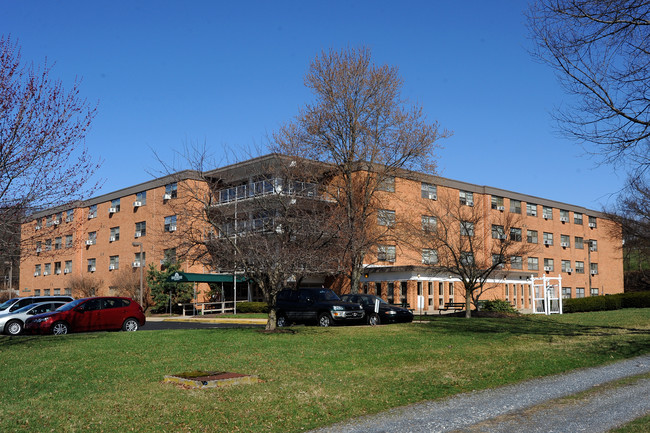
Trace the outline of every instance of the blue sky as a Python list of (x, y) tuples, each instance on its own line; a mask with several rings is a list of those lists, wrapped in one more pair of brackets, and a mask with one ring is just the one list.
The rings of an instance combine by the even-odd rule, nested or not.
[(527, 51), (530, 46), (523, 13), (527, 2), (517, 0), (415, 1), (234, 1), (3, 1), (0, 16), (1, 33), (19, 41), (24, 61), (56, 62), (53, 75), (70, 84), (77, 77), (82, 79), (81, 92), (90, 102), (98, 101), (98, 112), (85, 144), (104, 163), (97, 176), (105, 180), (99, 195), (146, 181), (163, 170), (153, 151), (179, 169), (188, 168), (172, 162), (174, 153), (187, 144), (205, 143), (219, 166), (265, 152), (266, 136), (295, 115), (311, 96), (302, 83), (310, 61), (323, 50), (365, 45), (372, 49), (374, 62), (397, 65), (404, 80), (404, 96), (422, 105), (429, 119), (454, 132), (439, 153), (439, 174), (453, 179), (505, 189), (601, 210), (624, 183), (624, 175), (587, 157), (580, 146), (555, 134), (550, 113), (568, 101), (550, 68), (533, 60)]

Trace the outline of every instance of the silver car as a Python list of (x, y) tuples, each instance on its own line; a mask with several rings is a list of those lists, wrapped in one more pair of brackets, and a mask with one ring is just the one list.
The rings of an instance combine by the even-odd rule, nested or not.
[(44, 302), (28, 305), (17, 310), (11, 313), (0, 315), (0, 333), (4, 333), (10, 335), (19, 335), (23, 330), (25, 320), (31, 316), (56, 310), (59, 307), (66, 304), (68, 302), (60, 301), (54, 301), (50, 302)]

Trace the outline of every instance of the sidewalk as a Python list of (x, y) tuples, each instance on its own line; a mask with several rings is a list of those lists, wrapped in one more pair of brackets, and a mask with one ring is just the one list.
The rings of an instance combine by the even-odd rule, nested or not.
[(266, 325), (268, 319), (262, 318), (224, 318), (205, 316), (179, 316), (148, 316), (145, 320), (153, 322), (161, 322), (165, 321), (174, 322), (191, 322), (210, 323), (233, 324), (243, 324)]
[[(587, 431), (591, 433), (604, 432), (627, 423), (650, 412), (650, 354), (604, 366), (578, 370), (559, 375), (535, 379), (504, 387), (462, 394), (445, 399), (421, 403), (393, 409), (377, 414), (354, 419), (312, 431), (313, 433), (346, 432), (369, 432), (384, 433), (461, 431), (466, 432), (570, 432)], [(614, 382), (624, 378), (630, 378), (622, 383)]]

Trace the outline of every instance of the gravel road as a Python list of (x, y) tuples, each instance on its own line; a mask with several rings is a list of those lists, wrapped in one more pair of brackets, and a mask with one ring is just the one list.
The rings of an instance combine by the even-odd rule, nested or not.
[[(531, 380), (498, 388), (462, 394), (445, 399), (405, 406), (370, 416), (361, 417), (313, 431), (313, 433), (329, 433), (374, 432), (378, 433), (435, 432), (511, 432), (515, 431), (536, 432), (574, 432), (587, 431), (591, 433), (604, 432), (644, 415), (650, 413), (650, 378), (633, 378), (650, 372), (650, 354), (604, 366), (577, 370), (564, 374)], [(625, 383), (613, 384), (607, 383), (629, 377)]]

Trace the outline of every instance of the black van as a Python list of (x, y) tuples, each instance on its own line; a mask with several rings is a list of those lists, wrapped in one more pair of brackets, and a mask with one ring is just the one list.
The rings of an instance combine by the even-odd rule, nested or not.
[(277, 294), (276, 305), (277, 323), (278, 327), (287, 326), (293, 322), (300, 323), (314, 322), (321, 326), (329, 326), (335, 323), (350, 323), (359, 322), (364, 319), (365, 313), (360, 304), (341, 301), (337, 295), (331, 290), (326, 288), (301, 288), (297, 290), (286, 289)]
[(0, 305), (0, 314), (6, 314), (11, 313), (25, 306), (35, 303), (45, 302), (52, 301), (57, 301), (70, 302), (74, 300), (73, 297), (64, 295), (60, 296), (35, 296), (15, 298), (10, 299)]

